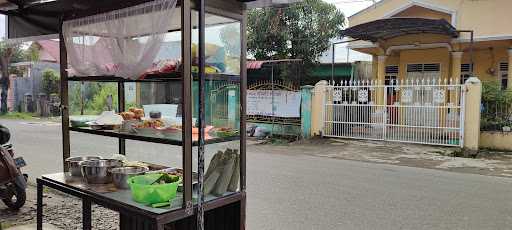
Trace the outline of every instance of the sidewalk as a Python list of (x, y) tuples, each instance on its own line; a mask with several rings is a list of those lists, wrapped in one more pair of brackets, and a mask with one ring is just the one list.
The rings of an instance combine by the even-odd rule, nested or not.
[[(36, 229), (36, 224), (31, 224), (29, 225), (17, 226), (9, 228), (7, 229), (10, 230), (32, 230)], [(62, 230), (50, 224), (44, 224), (43, 226), (43, 230)]]
[(453, 157), (461, 152), (460, 148), (411, 144), (392, 142), (339, 139), (314, 138), (313, 139), (300, 141), (285, 145), (258, 145), (248, 146), (254, 151), (263, 151), (278, 154), (300, 154), (337, 159), (361, 161), (366, 162), (424, 168), (456, 172), (477, 174), (491, 176), (507, 177), (512, 178), (512, 152), (482, 151), (477, 158), (473, 158)]

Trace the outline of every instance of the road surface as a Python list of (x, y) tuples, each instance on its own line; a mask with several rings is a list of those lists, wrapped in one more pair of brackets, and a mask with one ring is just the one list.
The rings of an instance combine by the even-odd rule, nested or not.
[[(477, 230), (496, 229), (512, 229), (512, 179), (502, 178), (381, 164), (376, 164), (317, 157), (294, 153), (269, 154), (264, 151), (269, 146), (249, 146), (248, 151), (248, 211), (247, 224), (249, 230), (314, 230), (335, 229), (352, 230), (379, 229), (383, 230), (410, 229), (473, 229)], [(59, 124), (6, 120), (0, 122), (11, 129), (16, 151), (25, 158), (29, 165), (25, 170), (33, 178), (38, 175), (53, 172), (62, 167), (60, 129)], [(129, 142), (127, 147), (129, 158), (171, 165), (179, 165), (181, 161), (178, 147), (134, 142)], [(71, 146), (73, 155), (100, 155), (107, 156), (116, 151), (117, 141), (113, 139), (73, 133)], [(208, 149), (211, 154), (219, 146)]]

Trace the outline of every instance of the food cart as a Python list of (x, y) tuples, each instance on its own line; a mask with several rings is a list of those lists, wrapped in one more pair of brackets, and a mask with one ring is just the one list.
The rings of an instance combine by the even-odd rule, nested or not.
[[(211, 229), (245, 229), (246, 191), (245, 105), (246, 91), (246, 3), (235, 0), (192, 1), (188, 0), (135, 0), (79, 1), (50, 0), (46, 1), (1, 1), (8, 6), (0, 12), (8, 16), (8, 38), (20, 41), (30, 40), (32, 36), (55, 38), (52, 34), (57, 34), (60, 42), (60, 84), (64, 170), (37, 178), (37, 228), (41, 230), (44, 218), (43, 201), (44, 186), (82, 199), (83, 229), (91, 229), (91, 203), (119, 212), (120, 229)], [(107, 171), (99, 164), (89, 167), (94, 160), (79, 162), (78, 167), (67, 161), (71, 156), (70, 131), (118, 139), (118, 154), (124, 155), (130, 151), (126, 146), (127, 141), (140, 141), (178, 146), (178, 151), (162, 152), (163, 158), (167, 154), (181, 154), (182, 160), (181, 165), (159, 165), (143, 161), (146, 175), (156, 171), (165, 176), (171, 170), (178, 179), (171, 182), (180, 184), (170, 200), (159, 204), (139, 202), (132, 183), (129, 189), (121, 189), (110, 180), (92, 180), (102, 172), (111, 175), (111, 167)], [(105, 111), (100, 117), (84, 126), (70, 122), (69, 85), (74, 82), (96, 82), (117, 84), (117, 105), (113, 112)], [(162, 103), (174, 105), (159, 108), (171, 108), (165, 114), (170, 121), (163, 119), (164, 111), (138, 104), (139, 108), (126, 108), (125, 85), (134, 82), (139, 90), (146, 84), (163, 86), (163, 93), (176, 95), (172, 103), (167, 96)], [(165, 57), (160, 60), (156, 58), (163, 42), (169, 39), (179, 40), (178, 57)], [(166, 184), (159, 176), (159, 180), (145, 185)], [(135, 184), (135, 178), (127, 181)], [(119, 122), (107, 123), (121, 118)]]

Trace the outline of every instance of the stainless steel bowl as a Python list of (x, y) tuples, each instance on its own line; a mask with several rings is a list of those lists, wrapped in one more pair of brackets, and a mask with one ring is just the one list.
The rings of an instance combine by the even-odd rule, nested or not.
[(128, 180), (130, 178), (134, 176), (141, 175), (142, 175), (148, 171), (149, 171), (149, 167), (131, 166), (127, 166), (129, 167), (125, 167), (115, 168), (111, 169), (112, 176), (113, 178), (113, 182), (116, 187), (116, 188), (123, 189), (129, 189)]
[(112, 159), (101, 159), (97, 160), (92, 160), (84, 161), (80, 163), (82, 173), (87, 183), (92, 184), (103, 184), (112, 183), (112, 175), (110, 171), (111, 169), (122, 166), (122, 162), (118, 160)]
[(80, 164), (81, 162), (89, 160), (96, 160), (101, 159), (101, 157), (95, 156), (85, 156), (81, 157), (73, 157), (67, 158), (65, 162), (68, 165), (71, 176), (80, 177), (82, 177), (82, 174)]

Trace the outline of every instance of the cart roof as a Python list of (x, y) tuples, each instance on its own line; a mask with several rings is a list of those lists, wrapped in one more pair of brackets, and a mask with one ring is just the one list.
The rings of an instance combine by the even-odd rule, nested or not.
[[(7, 39), (34, 40), (35, 37), (52, 35), (56, 38), (59, 31), (60, 19), (65, 20), (93, 15), (150, 2), (150, 0), (104, 0), (100, 1), (80, 0), (0, 0), (0, 13), (7, 16)], [(246, 7), (245, 2), (253, 2), (253, 0), (210, 0), (205, 4), (212, 5), (219, 9), (231, 12), (242, 12)], [(207, 24), (216, 24), (223, 23), (226, 18), (211, 16), (206, 19)], [(174, 26), (168, 30), (179, 29), (180, 23), (180, 13), (175, 13)], [(258, 0), (264, 2), (270, 2), (273, 0)], [(100, 35), (102, 31), (96, 31)], [(141, 34), (145, 33), (142, 30)], [(144, 17), (143, 15), (138, 17)]]

